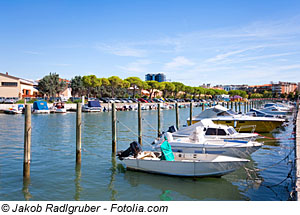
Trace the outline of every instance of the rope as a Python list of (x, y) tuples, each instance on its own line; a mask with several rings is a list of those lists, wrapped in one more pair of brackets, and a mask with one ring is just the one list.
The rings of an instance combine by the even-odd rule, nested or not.
[[(131, 130), (133, 129), (131, 129), (123, 123), (120, 121), (116, 121), (119, 123), (129, 130), (131, 132), (137, 137), (138, 137), (140, 136), (133, 131)], [(144, 141), (145, 143), (153, 148), (154, 148), (151, 143), (145, 140)]]
[(147, 124), (153, 129), (153, 131), (157, 132), (157, 129), (156, 129), (144, 118), (141, 119), (144, 120), (146, 123)]
[(274, 167), (278, 165), (283, 161), (287, 159), (295, 149), (295, 147), (293, 147), (291, 151), (290, 149), (290, 151), (283, 159), (278, 162), (273, 164), (268, 167), (261, 169), (253, 169), (255, 170), (247, 169), (250, 171), (256, 172), (260, 172)]

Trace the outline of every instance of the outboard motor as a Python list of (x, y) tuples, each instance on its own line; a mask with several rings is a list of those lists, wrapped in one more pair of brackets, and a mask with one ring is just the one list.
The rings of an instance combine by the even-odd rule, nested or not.
[(172, 133), (176, 132), (177, 130), (177, 129), (174, 125), (169, 127), (167, 132)]
[(139, 144), (135, 141), (131, 143), (130, 144), (129, 148), (124, 151), (119, 151), (117, 154), (118, 158), (121, 160), (123, 160), (124, 157), (129, 157), (127, 156), (133, 155), (135, 158), (138, 154), (138, 153), (142, 151), (142, 149), (140, 145), (141, 144)]

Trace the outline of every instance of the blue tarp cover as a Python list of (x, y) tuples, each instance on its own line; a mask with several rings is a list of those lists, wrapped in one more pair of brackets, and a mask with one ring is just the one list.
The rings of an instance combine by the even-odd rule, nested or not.
[(101, 107), (100, 103), (98, 102), (100, 101), (88, 101), (88, 107)]
[(48, 110), (47, 102), (45, 101), (35, 101), (33, 104), (33, 109), (36, 110)]
[(171, 146), (166, 139), (161, 145), (161, 149), (162, 153), (161, 160), (174, 161), (174, 155), (172, 151)]

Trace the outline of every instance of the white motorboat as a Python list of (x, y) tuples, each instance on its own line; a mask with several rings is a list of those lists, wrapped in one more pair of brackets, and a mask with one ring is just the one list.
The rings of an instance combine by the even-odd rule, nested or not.
[(144, 151), (135, 156), (131, 155), (122, 159), (127, 169), (131, 170), (142, 171), (152, 173), (168, 175), (177, 176), (191, 177), (220, 176), (231, 173), (247, 163), (250, 160), (220, 155), (204, 154), (174, 153), (174, 161), (161, 160), (160, 157), (162, 154)]
[(202, 153), (223, 155), (244, 158), (250, 157), (249, 156), (258, 149), (264, 144), (259, 142), (253, 141), (242, 140), (226, 139), (219, 139), (217, 138), (213, 139), (205, 137), (203, 129), (200, 127), (195, 127), (195, 129), (191, 135), (187, 137), (173, 138), (172, 133), (167, 132), (164, 136), (159, 139), (155, 141), (155, 148), (159, 149), (165, 138), (167, 139), (172, 148), (172, 152), (189, 153), (202, 154)]
[(258, 133), (254, 133), (255, 127), (253, 127), (252, 132), (253, 133), (240, 133), (238, 132), (231, 126), (220, 124), (216, 124), (210, 119), (204, 119), (192, 125), (181, 129), (172, 133), (172, 136), (174, 139), (182, 137), (187, 137), (191, 135), (197, 127), (200, 127), (203, 131), (204, 138), (207, 140), (225, 139), (230, 140), (228, 139), (235, 140), (254, 140), (258, 137)]
[(4, 113), (9, 114), (22, 114), (24, 109), (24, 105), (21, 104), (16, 107), (14, 106), (6, 110), (4, 110)]
[(87, 104), (82, 107), (82, 111), (85, 112), (101, 112), (102, 110), (100, 103), (98, 100), (92, 100), (87, 102), (89, 103)]
[(270, 107), (259, 110), (267, 114), (277, 115), (280, 116), (287, 115), (288, 113), (288, 112), (284, 110), (284, 112), (282, 109), (275, 106)]
[[(223, 124), (232, 126), (236, 129), (242, 132), (251, 132), (251, 131), (255, 125), (255, 131), (264, 133), (265, 132), (270, 132), (277, 128), (281, 126), (285, 121), (284, 119), (267, 117), (257, 117), (246, 115), (236, 113), (220, 105), (216, 105), (215, 107), (209, 108), (202, 112), (198, 115), (192, 118), (192, 124), (201, 121), (199, 120), (210, 118), (214, 123), (219, 124)], [(187, 120), (188, 125), (190, 120), (188, 118)]]
[(288, 104), (280, 103), (268, 103), (264, 105), (264, 109), (273, 107), (277, 107), (275, 108), (279, 111), (291, 112), (291, 111), (293, 108), (293, 106)]
[(59, 103), (54, 103), (51, 109), (50, 110), (51, 113), (66, 113), (67, 111), (65, 107), (65, 103), (61, 102), (57, 102)]
[(50, 110), (49, 109), (46, 101), (35, 101), (33, 104), (33, 108), (32, 112), (36, 114), (49, 114), (50, 112)]

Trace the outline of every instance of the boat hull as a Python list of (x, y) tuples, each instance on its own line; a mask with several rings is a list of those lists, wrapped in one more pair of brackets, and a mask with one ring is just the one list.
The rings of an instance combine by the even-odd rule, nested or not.
[[(216, 119), (212, 119), (213, 122), (217, 124), (221, 124), (231, 126), (238, 130), (240, 129), (240, 132), (251, 132), (253, 128), (251, 126), (255, 125), (255, 132), (265, 133), (273, 131), (275, 129), (280, 127), (283, 123), (283, 121), (268, 121), (256, 120), (258, 121), (252, 120), (237, 120), (239, 119), (233, 120), (228, 120)], [(201, 120), (193, 120), (192, 123), (193, 125)]]
[[(131, 158), (125, 158), (123, 161), (127, 169), (131, 170), (140, 171), (158, 174), (177, 176), (192, 177), (202, 177), (213, 176), (217, 177), (225, 175), (230, 173), (236, 170), (242, 166), (250, 160), (234, 158), (228, 157), (228, 161), (223, 161), (219, 162), (217, 161), (211, 162), (192, 160), (171, 161), (159, 160), (160, 159), (154, 160), (147, 160)], [(211, 155), (205, 155), (200, 156), (213, 156)]]
[(33, 113), (36, 114), (50, 114), (50, 110), (33, 110)]

